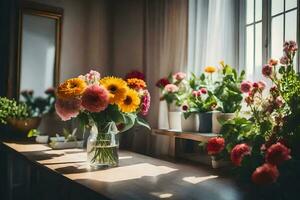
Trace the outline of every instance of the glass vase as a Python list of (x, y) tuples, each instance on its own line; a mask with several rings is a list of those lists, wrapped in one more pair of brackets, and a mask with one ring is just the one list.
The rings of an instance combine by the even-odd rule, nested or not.
[(119, 145), (118, 138), (117, 134), (114, 132), (105, 133), (99, 132), (96, 126), (93, 126), (90, 131), (90, 135), (87, 141), (87, 155), (88, 161), (91, 167), (95, 169), (98, 169), (110, 167), (114, 167), (118, 166), (119, 161), (118, 154), (118, 149)]

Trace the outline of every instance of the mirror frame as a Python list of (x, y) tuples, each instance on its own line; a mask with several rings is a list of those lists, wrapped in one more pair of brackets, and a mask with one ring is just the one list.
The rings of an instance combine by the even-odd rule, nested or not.
[(56, 27), (55, 33), (56, 31), (55, 38), (55, 53), (53, 85), (53, 87), (55, 87), (59, 84), (60, 72), (61, 47), (62, 35), (62, 27), (63, 13), (63, 9), (28, 1), (24, 1), (26, 2), (23, 2), (19, 9), (19, 15), (18, 40), (17, 63), (17, 67), (16, 71), (17, 75), (17, 85), (16, 90), (17, 98), (18, 100), (20, 96), (21, 72), (21, 67), (22, 49), (22, 45), (23, 19), (23, 15), (25, 14), (43, 17), (49, 18), (55, 20), (55, 29)]

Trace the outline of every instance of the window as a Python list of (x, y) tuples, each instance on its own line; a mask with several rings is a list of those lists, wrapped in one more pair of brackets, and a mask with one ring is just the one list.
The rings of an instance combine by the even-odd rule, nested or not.
[[(245, 0), (241, 2), (240, 8), (241, 20), (240, 24), (242, 28), (240, 29), (242, 48), (242, 56), (240, 56), (241, 62), (239, 63), (245, 67), (248, 77), (248, 78), (256, 80), (261, 78), (261, 66), (268, 61), (266, 60), (271, 57), (278, 59), (282, 56), (282, 46), (284, 41), (289, 40), (294, 40), (299, 42), (299, 11), (298, 0)], [(297, 66), (299, 54), (296, 58), (296, 66)]]

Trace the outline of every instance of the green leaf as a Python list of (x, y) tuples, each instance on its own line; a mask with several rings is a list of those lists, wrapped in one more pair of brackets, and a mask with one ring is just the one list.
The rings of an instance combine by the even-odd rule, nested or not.
[(31, 129), (28, 133), (27, 137), (30, 138), (30, 137), (34, 137), (40, 135), (40, 131), (39, 131), (36, 129)]
[(148, 128), (150, 131), (151, 129), (151, 128), (149, 124), (148, 125), (148, 121), (147, 123), (143, 118), (137, 117), (136, 119), (136, 123), (141, 126)]

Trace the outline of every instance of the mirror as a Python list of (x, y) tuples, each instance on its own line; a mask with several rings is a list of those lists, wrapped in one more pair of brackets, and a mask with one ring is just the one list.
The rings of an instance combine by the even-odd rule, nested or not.
[(59, 13), (38, 9), (23, 7), (20, 13), (19, 47), (18, 76), (19, 76), (18, 80), (19, 86), (18, 91), (19, 93), (24, 90), (33, 90), (36, 97), (37, 96), (44, 96), (44, 92), (47, 88), (56, 86), (59, 80), (59, 70), (61, 27), (61, 19), (62, 15)]

